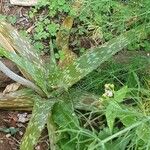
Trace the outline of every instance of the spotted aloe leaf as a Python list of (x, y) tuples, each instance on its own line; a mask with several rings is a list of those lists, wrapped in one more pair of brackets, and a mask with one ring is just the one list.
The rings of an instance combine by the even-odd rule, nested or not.
[(7, 110), (5, 109), (10, 110), (19, 110), (23, 111), (23, 110), (27, 111), (31, 111), (33, 106), (33, 99), (29, 96), (30, 97), (15, 98), (9, 98), (11, 99), (4, 97), (0, 100), (0, 109)]
[[(38, 54), (36, 51), (29, 42), (30, 41), (26, 38), (21, 36), (16, 29), (9, 24), (5, 22), (0, 22), (0, 45), (7, 51), (16, 52), (14, 53), (20, 54), (18, 55), (26, 58), (26, 59), (34, 64), (39, 66), (43, 72), (44, 70), (45, 72), (44, 64), (42, 60), (40, 58)], [(31, 80), (32, 80), (32, 78), (25, 70), (21, 69), (20, 70), (25, 77)]]
[(6, 50), (1, 47), (0, 48), (0, 54), (11, 60), (16, 63), (19, 67), (25, 70), (28, 74), (32, 76), (33, 79), (39, 87), (41, 87), (42, 90), (46, 93), (47, 93), (46, 82), (46, 74), (44, 74), (43, 70), (41, 70), (40, 66), (38, 66), (34, 64), (28, 60), (27, 59), (26, 57), (22, 57), (17, 54), (16, 54), (13, 52), (6, 51)]
[(47, 120), (47, 126), (49, 138), (50, 144), (50, 146), (49, 146), (51, 150), (56, 150), (57, 148), (56, 149), (56, 145), (58, 138), (58, 137), (56, 133), (56, 131), (57, 129), (55, 124), (52, 118), (52, 115), (50, 111), (49, 116)]
[(67, 17), (66, 17), (61, 27), (59, 33), (58, 31), (56, 41), (58, 49), (60, 49), (63, 56), (63, 58), (60, 58), (59, 63), (59, 65), (62, 69), (63, 68), (68, 64), (69, 64), (74, 61), (77, 57), (77, 56), (71, 49), (70, 51), (69, 45), (69, 41), (70, 31), (72, 27), (73, 23), (73, 18), (69, 16)]
[(0, 38), (1, 36), (0, 43), (0, 55), (2, 55), (6, 57), (16, 63), (25, 77), (33, 81), (46, 93), (47, 93), (46, 82), (46, 76), (47, 72), (46, 70), (43, 62), (38, 55), (31, 45), (29, 43), (27, 39), (26, 38), (22, 38), (16, 30), (10, 25), (4, 22), (0, 22)]
[(9, 93), (3, 94), (4, 93), (0, 93), (0, 109), (4, 109), (8, 108), (6, 109), (17, 110), (32, 110), (32, 106), (33, 108), (35, 94), (33, 90), (28, 89), (24, 88), (24, 89)]
[(78, 109), (90, 111), (96, 111), (98, 108), (98, 111), (101, 107), (102, 108), (101, 102), (99, 100), (99, 95), (97, 95), (93, 93), (82, 90), (81, 89), (71, 88), (69, 91), (69, 96), (72, 101), (74, 105), (75, 109)]
[(137, 28), (130, 30), (119, 36), (111, 40), (100, 47), (94, 48), (90, 51), (83, 55), (75, 61), (67, 66), (65, 68), (62, 72), (60, 76), (60, 81), (59, 79), (58, 87), (65, 87), (66, 89), (74, 84), (98, 67), (104, 62), (106, 61), (112, 56), (124, 48), (130, 43), (134, 42), (137, 38), (142, 38), (143, 34), (145, 34), (150, 27), (149, 24), (144, 24), (142, 25), (137, 27)]
[[(69, 49), (69, 38), (71, 29), (73, 25), (74, 18), (77, 17), (79, 12), (80, 12), (82, 4), (83, 4), (83, 1), (81, 0), (75, 0), (72, 5), (72, 9), (71, 9), (74, 15), (71, 16), (69, 15), (65, 18), (61, 26), (59, 31), (58, 31), (56, 39), (56, 45), (59, 49), (64, 50), (62, 49), (65, 48), (67, 49), (64, 49), (65, 51), (71, 51)], [(67, 54), (67, 52), (66, 52), (66, 56)]]
[[(2, 93), (0, 93), (0, 109), (6, 109), (17, 110), (32, 110), (32, 108), (34, 104), (34, 98), (36, 95), (33, 90), (28, 89), (25, 89), (21, 90), (5, 94), (5, 95)], [(75, 108), (76, 109), (86, 110), (91, 111), (95, 111), (101, 107), (101, 104), (99, 100), (99, 96), (94, 94), (88, 93), (84, 91), (80, 90), (75, 89), (75, 88), (70, 91), (69, 92), (69, 96), (73, 103), (73, 105)], [(65, 99), (67, 99), (63, 96), (62, 94), (62, 98)], [(49, 122), (46, 123), (49, 124)], [(51, 127), (51, 122), (50, 125)]]
[(62, 69), (63, 68), (68, 64), (69, 64), (74, 61), (77, 57), (77, 56), (69, 47), (69, 42), (70, 32), (73, 25), (74, 19), (74, 18), (79, 15), (78, 14), (80, 11), (83, 1), (81, 0), (75, 0), (72, 5), (72, 10), (71, 8), (72, 12), (76, 15), (72, 16), (74, 15), (70, 16), (67, 16), (64, 20), (60, 28), (60, 29), (57, 34), (56, 41), (56, 45), (59, 50), (61, 50), (61, 51), (63, 55), (63, 59), (60, 59), (59, 61), (59, 65)]
[(4, 37), (0, 32), (0, 37), (1, 41), (0, 39), (0, 45), (1, 45), (6, 49), (13, 52), (14, 51), (16, 51), (14, 49), (10, 44)]
[(71, 30), (73, 23), (73, 17), (67, 16), (64, 20), (60, 28), (60, 29), (57, 34), (56, 41), (56, 46), (60, 49), (62, 49), (64, 47), (69, 47), (68, 43), (69, 44), (70, 29)]
[[(4, 38), (4, 36), (1, 32), (0, 35), (0, 45), (6, 50), (10, 52), (12, 52), (16, 53), (14, 47), (13, 47), (11, 42), (9, 41), (8, 40), (5, 36)], [(32, 77), (23, 70), (24, 69), (19, 68), (22, 73), (25, 77), (26, 78), (32, 80)]]
[(37, 97), (36, 101), (35, 99), (35, 104), (34, 104), (32, 116), (29, 123), (27, 128), (26, 131), (26, 132), (22, 140), (21, 147), (20, 145), (20, 150), (33, 150), (35, 145), (36, 145), (43, 129), (44, 129), (46, 123), (48, 118), (49, 113), (51, 110), (55, 102), (55, 101), (50, 100), (43, 102), (44, 101), (40, 99), (42, 98)]
[(13, 48), (16, 52), (17, 53), (19, 53), (19, 55), (25, 57), (29, 60), (38, 65), (42, 65), (40, 66), (43, 67), (43, 63), (42, 61), (34, 49), (29, 42), (29, 40), (24, 37), (21, 36), (17, 31), (17, 30), (10, 25), (5, 22), (0, 22), (0, 33), (4, 36), (7, 41)]

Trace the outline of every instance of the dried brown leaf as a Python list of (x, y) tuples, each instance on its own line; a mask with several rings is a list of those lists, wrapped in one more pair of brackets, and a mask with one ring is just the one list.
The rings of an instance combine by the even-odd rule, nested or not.
[(4, 91), (3, 90), (3, 94), (4, 94), (17, 91), (21, 85), (22, 84), (17, 83), (14, 83), (7, 85)]

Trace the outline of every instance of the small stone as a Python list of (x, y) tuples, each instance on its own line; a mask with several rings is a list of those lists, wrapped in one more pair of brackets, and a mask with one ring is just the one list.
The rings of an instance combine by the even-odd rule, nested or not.
[(24, 123), (28, 121), (29, 119), (27, 117), (27, 113), (21, 113), (23, 114), (19, 114), (17, 115), (18, 119), (18, 122)]
[(16, 123), (17, 127), (21, 128), (25, 126), (21, 123)]
[(4, 143), (3, 142), (3, 140), (0, 140), (0, 144)]
[(21, 132), (20, 130), (19, 133), (22, 137), (23, 133), (22, 130)]
[(38, 0), (10, 0), (10, 3), (13, 5), (28, 6), (32, 6), (36, 5)]
[(11, 134), (6, 134), (6, 138), (7, 138), (11, 137)]
[(40, 150), (40, 146), (39, 145), (35, 147), (36, 150)]

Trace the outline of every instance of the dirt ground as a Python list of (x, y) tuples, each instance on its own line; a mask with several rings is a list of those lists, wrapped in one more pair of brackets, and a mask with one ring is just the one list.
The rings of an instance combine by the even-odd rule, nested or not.
[[(0, 149), (3, 150), (13, 150), (17, 149), (18, 145), (18, 143), (19, 143), (15, 137), (8, 137), (10, 136), (3, 132), (0, 132)], [(10, 126), (12, 124), (8, 124), (8, 122), (7, 122), (9, 119), (9, 113), (13, 113), (12, 112), (6, 111), (0, 111), (0, 128), (5, 128)]]
[(32, 23), (32, 22), (29, 21), (28, 12), (30, 8), (30, 7), (15, 6), (10, 4), (9, 1), (10, 0), (1, 0), (0, 3), (0, 14), (4, 15), (15, 16), (16, 18), (16, 20), (15, 27), (19, 29), (26, 29), (30, 27)]
[[(0, 129), (7, 129), (14, 128), (16, 131), (16, 133), (12, 135), (10, 134), (12, 133), (8, 133), (2, 132), (0, 130), (0, 150), (19, 150), (19, 146), (21, 141), (21, 139), (25, 131), (28, 121), (24, 123), (22, 123), (18, 122), (18, 114), (24, 114), (27, 112), (10, 111), (1, 110), (0, 113)], [(35, 150), (48, 150), (49, 148), (49, 144), (48, 140), (47, 131), (44, 131), (39, 141), (39, 142), (35, 148)], [(30, 115), (30, 113), (27, 113), (27, 115)]]

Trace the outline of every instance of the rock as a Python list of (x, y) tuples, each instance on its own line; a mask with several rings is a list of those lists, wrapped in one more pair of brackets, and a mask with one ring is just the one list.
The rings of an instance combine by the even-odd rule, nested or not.
[(32, 6), (36, 5), (38, 0), (10, 0), (10, 3), (13, 5), (28, 6)]
[(27, 118), (27, 113), (21, 113), (23, 114), (19, 114), (17, 115), (18, 119), (18, 122), (24, 123), (30, 120)]

